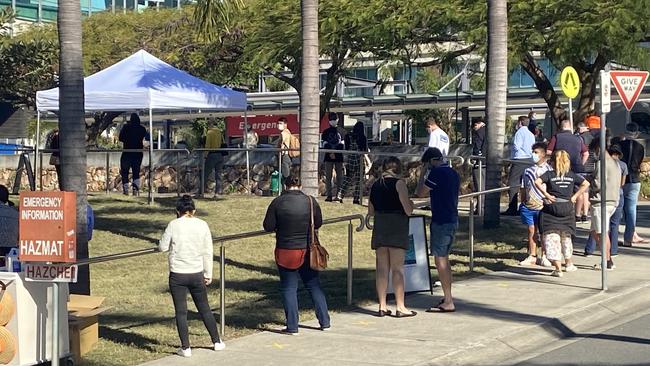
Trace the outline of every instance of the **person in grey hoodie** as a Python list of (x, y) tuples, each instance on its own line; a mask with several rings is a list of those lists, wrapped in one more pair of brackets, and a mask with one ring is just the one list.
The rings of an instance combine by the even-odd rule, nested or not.
[(594, 154), (597, 161), (593, 175), (591, 177), (590, 193), (591, 213), (591, 234), (598, 244), (600, 241), (600, 234), (605, 235), (605, 247), (602, 253), (605, 253), (607, 261), (607, 270), (611, 270), (616, 269), (611, 257), (611, 243), (607, 231), (608, 227), (603, 228), (601, 224), (601, 205), (602, 197), (600, 177), (601, 166), (600, 159), (605, 159), (605, 172), (606, 184), (605, 191), (606, 215), (605, 222), (608, 224), (618, 205), (621, 174), (620, 168), (616, 160), (611, 157), (607, 151), (600, 151), (600, 138), (594, 138), (590, 145), (590, 149)]

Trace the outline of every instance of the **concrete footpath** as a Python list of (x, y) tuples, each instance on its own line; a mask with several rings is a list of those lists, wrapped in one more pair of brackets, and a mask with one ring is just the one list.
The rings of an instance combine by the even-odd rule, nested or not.
[[(317, 321), (303, 322), (299, 336), (288, 336), (269, 331), (259, 333), (227, 342), (227, 350), (220, 352), (193, 348), (193, 357), (188, 359), (172, 356), (144, 364), (149, 366), (160, 365), (301, 365), (485, 365), (510, 364), (523, 355), (566, 336), (581, 337), (599, 325), (650, 308), (650, 244), (641, 244), (632, 248), (620, 248), (618, 257), (614, 259), (617, 269), (607, 272), (610, 290), (603, 293), (600, 289), (601, 273), (592, 266), (600, 261), (600, 256), (583, 257), (584, 236), (576, 241), (574, 260), (579, 270), (559, 278), (550, 277), (550, 269), (539, 267), (513, 267), (454, 284), (454, 294), (457, 311), (453, 313), (424, 313), (425, 309), (438, 301), (441, 291), (438, 287), (434, 296), (425, 293), (407, 297), (407, 305), (419, 314), (412, 318), (375, 317), (376, 305), (354, 311), (332, 315), (332, 329), (328, 332), (316, 331)], [(639, 205), (638, 233), (650, 239), (650, 204)], [(580, 224), (580, 229), (588, 229), (587, 224)]]

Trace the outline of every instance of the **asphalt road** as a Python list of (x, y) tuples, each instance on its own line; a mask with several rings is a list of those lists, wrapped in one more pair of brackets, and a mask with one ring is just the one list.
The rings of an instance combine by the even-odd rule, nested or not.
[(592, 366), (603, 365), (650, 366), (650, 314), (636, 319), (609, 329), (601, 333), (593, 334), (579, 334), (575, 337), (584, 338), (578, 341), (519, 363), (518, 366), (536, 366), (546, 365), (563, 366), (586, 365)]

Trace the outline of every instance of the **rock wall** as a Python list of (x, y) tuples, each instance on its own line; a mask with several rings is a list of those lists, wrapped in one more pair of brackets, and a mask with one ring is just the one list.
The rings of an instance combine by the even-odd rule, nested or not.
[[(154, 169), (153, 184), (156, 191), (161, 193), (174, 192), (178, 189), (183, 193), (198, 192), (201, 170), (196, 166), (186, 165), (181, 167), (171, 166), (162, 166)], [(247, 192), (247, 178), (246, 165), (224, 166), (223, 175), (223, 190), (225, 194), (242, 194)], [(251, 166), (251, 190), (259, 194), (268, 194), (271, 186), (271, 175), (275, 169), (273, 164), (258, 163)], [(87, 167), (87, 191), (92, 192), (101, 192), (106, 190), (106, 167)], [(404, 174), (410, 193), (414, 193), (419, 179), (420, 171), (420, 163), (415, 161), (405, 163)], [(454, 166), (461, 176), (461, 193), (468, 193), (472, 191), (472, 167), (466, 164), (462, 166)], [(54, 190), (58, 188), (58, 180), (55, 169), (48, 165), (43, 171), (42, 181), (44, 190)], [(108, 186), (110, 191), (121, 191), (122, 184), (118, 167), (111, 167), (108, 172)], [(370, 188), (380, 173), (380, 162), (376, 161), (365, 180), (364, 189), (364, 195), (368, 195)], [(0, 183), (12, 188), (15, 177), (15, 169), (9, 168), (0, 168)], [(147, 167), (143, 165), (140, 176), (143, 192), (148, 190), (147, 178), (149, 172)], [(650, 162), (646, 162), (641, 165), (642, 177), (650, 178)], [(324, 171), (321, 167), (319, 189), (321, 194), (325, 193)], [(214, 188), (214, 174), (208, 177), (206, 185), (208, 192), (212, 192)], [(21, 181), (21, 189), (29, 189), (27, 178), (24, 174)], [(299, 166), (293, 166), (294, 172), (298, 172)], [(504, 171), (504, 184), (507, 177)], [(181, 171), (179, 175), (177, 169)]]

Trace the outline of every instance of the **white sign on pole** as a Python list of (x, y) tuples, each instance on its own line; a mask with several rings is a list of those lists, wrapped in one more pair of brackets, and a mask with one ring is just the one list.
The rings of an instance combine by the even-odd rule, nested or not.
[(610, 113), (611, 109), (611, 85), (610, 76), (609, 72), (601, 71), (601, 80), (600, 91), (601, 109), (601, 113)]
[(25, 266), (25, 281), (44, 282), (57, 282), (76, 283), (77, 279), (78, 267), (75, 265), (69, 265), (39, 264), (27, 263)]
[(613, 82), (623, 103), (628, 111), (630, 111), (640, 95), (648, 78), (648, 71), (611, 71), (610, 74)]

